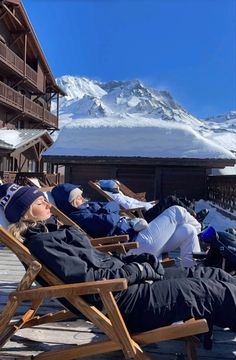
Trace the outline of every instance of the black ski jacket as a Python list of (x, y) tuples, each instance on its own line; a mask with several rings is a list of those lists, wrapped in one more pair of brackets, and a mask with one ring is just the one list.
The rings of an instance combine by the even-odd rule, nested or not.
[[(129, 286), (127, 290), (115, 294), (119, 308), (130, 331), (143, 331), (170, 324), (176, 321), (185, 320), (193, 316), (197, 318), (206, 318), (209, 323), (213, 323), (219, 326), (235, 328), (236, 320), (236, 279), (219, 269), (201, 267), (187, 270), (175, 269), (166, 269), (165, 274), (162, 266), (153, 254), (130, 255), (125, 257), (113, 256), (100, 252), (91, 246), (89, 240), (86, 235), (74, 227), (68, 226), (57, 227), (54, 223), (48, 223), (29, 228), (25, 234), (25, 244), (32, 253), (36, 257), (54, 273), (66, 283), (74, 283), (97, 280), (119, 278), (126, 278)], [(90, 296), (89, 301), (99, 306), (100, 304), (97, 296)]]

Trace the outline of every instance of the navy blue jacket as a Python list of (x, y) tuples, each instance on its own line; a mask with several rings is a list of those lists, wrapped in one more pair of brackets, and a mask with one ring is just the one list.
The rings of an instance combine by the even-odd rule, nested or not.
[(93, 202), (87, 201), (78, 208), (73, 207), (68, 200), (70, 191), (78, 186), (67, 183), (61, 184), (53, 188), (52, 193), (54, 199), (57, 207), (73, 220), (76, 223), (88, 234), (92, 237), (100, 237), (114, 235), (128, 234), (131, 241), (134, 240), (137, 234), (130, 223), (124, 217), (120, 217), (119, 213), (120, 209), (118, 204), (114, 201), (104, 202)]

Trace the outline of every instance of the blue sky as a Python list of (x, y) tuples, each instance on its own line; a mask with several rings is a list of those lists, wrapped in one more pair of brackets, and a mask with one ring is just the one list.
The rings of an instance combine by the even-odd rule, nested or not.
[(83, 76), (101, 81), (139, 79), (146, 85), (170, 91), (176, 100), (190, 112), (199, 117), (204, 117), (221, 114), (231, 110), (236, 110), (236, 0), (23, 0), (24, 5), (55, 78), (66, 74), (71, 75)]

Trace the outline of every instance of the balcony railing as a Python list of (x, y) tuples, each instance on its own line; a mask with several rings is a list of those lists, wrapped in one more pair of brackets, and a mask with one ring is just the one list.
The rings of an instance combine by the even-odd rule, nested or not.
[(223, 176), (209, 176), (207, 179), (208, 195), (208, 199), (210, 200), (224, 209), (228, 209), (229, 211), (233, 213), (236, 209), (236, 175), (227, 175)]
[(13, 182), (14, 182), (20, 185), (29, 185), (28, 178), (36, 178), (41, 182), (48, 186), (53, 186), (64, 182), (64, 177), (63, 175), (59, 173), (55, 174), (40, 172), (26, 172), (6, 171), (0, 171), (0, 178), (4, 183)]
[(52, 127), (57, 128), (58, 126), (58, 120), (56, 116), (49, 111), (44, 108), (26, 97), (13, 89), (2, 82), (0, 82), (0, 102), (1, 102), (21, 111), (23, 113)]
[(26, 64), (26, 74), (24, 74), (24, 61), (10, 49), (4, 44), (0, 41), (0, 60), (4, 61), (5, 64), (12, 68), (18, 73), (23, 76), (26, 76), (27, 79), (37, 87), (37, 72), (30, 67), (30, 66)]

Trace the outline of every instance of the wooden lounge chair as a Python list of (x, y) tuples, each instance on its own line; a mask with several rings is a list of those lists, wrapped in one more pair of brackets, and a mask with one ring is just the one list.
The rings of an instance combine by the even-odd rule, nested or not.
[[(131, 219), (137, 217), (143, 218), (143, 213), (144, 207), (133, 208), (131, 209), (127, 209), (121, 205), (120, 204), (121, 213), (122, 213), (130, 217)], [(114, 200), (111, 195), (111, 193), (102, 189), (99, 184), (99, 181), (91, 181), (91, 180), (88, 182), (90, 186), (107, 200), (110, 201), (114, 201)]]
[[(144, 353), (140, 346), (167, 340), (184, 338), (186, 342), (187, 360), (197, 360), (196, 347), (196, 339), (194, 335), (207, 332), (208, 330), (207, 322), (203, 319), (199, 320), (192, 319), (180, 324), (176, 324), (159, 328), (149, 331), (131, 335), (126, 326), (113, 295), (112, 291), (121, 291), (127, 288), (127, 283), (125, 279), (106, 280), (83, 283), (71, 284), (65, 284), (53, 273), (41, 263), (39, 263), (24, 245), (0, 226), (0, 241), (11, 250), (28, 269), (18, 288), (14, 292), (10, 294), (8, 302), (0, 317), (0, 341), (1, 347), (20, 329), (67, 318), (72, 315), (71, 311), (67, 311), (54, 314), (46, 314), (41, 317), (36, 317), (36, 311), (45, 299), (58, 298), (64, 298), (73, 309), (80, 312), (103, 332), (108, 336), (107, 340), (75, 346), (75, 345), (62, 349), (41, 353), (35, 356), (28, 356), (27, 359), (44, 360), (59, 360), (57, 359), (69, 360), (107, 353), (118, 350), (122, 351), (126, 359), (145, 360), (151, 359), (148, 355)], [(98, 294), (103, 304), (104, 311), (102, 312), (95, 307), (90, 305), (82, 296), (89, 294)], [(31, 301), (32, 304), (20, 319), (15, 322), (11, 322), (18, 306), (25, 300)], [(47, 285), (42, 288), (30, 288), (32, 283), (37, 277)]]
[[(91, 179), (88, 183), (92, 188), (109, 201), (114, 201), (114, 200), (111, 193), (102, 189), (99, 184), (99, 180), (92, 181)], [(138, 207), (130, 209), (126, 209), (125, 207), (120, 204), (119, 204), (122, 211), (126, 214), (131, 218), (139, 217), (139, 218), (143, 217), (143, 211), (146, 209), (143, 207)], [(146, 202), (146, 199), (142, 198), (138, 198), (137, 194), (133, 192), (127, 187), (123, 184), (119, 182), (119, 191), (123, 194), (130, 197), (140, 201)], [(158, 201), (156, 200), (151, 202), (154, 206)]]
[[(120, 190), (126, 195), (134, 198), (135, 199), (143, 201), (147, 201), (146, 198), (146, 192), (143, 192), (137, 193), (133, 191), (126, 185), (119, 180), (116, 181), (118, 181)], [(158, 200), (154, 200), (151, 202), (156, 203), (158, 202)]]

